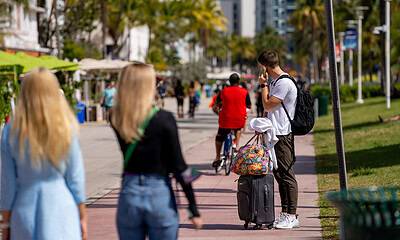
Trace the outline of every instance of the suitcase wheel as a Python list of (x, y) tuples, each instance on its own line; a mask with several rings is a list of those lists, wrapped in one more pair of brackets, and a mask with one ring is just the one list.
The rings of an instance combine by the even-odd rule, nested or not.
[(262, 228), (262, 224), (257, 224), (252, 228), (255, 230), (260, 230)]
[(268, 230), (273, 229), (273, 223), (268, 225), (267, 224), (267, 228), (270, 229)]
[(244, 225), (244, 229), (248, 229), (249, 222), (245, 222)]

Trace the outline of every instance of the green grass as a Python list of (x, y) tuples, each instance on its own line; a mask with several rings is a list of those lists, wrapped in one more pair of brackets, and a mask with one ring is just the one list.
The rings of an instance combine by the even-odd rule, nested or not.
[[(385, 98), (368, 99), (361, 105), (354, 103), (342, 105), (342, 115), (346, 158), (348, 177), (348, 184), (349, 188), (357, 187), (376, 186), (400, 186), (400, 121), (381, 123), (378, 118), (379, 114), (384, 119), (395, 115), (400, 114), (400, 100), (392, 100), (391, 110), (386, 110)], [(325, 198), (325, 192), (339, 189), (338, 169), (333, 119), (332, 114), (319, 118), (314, 131), (314, 140), (316, 151), (318, 180), (318, 184), (320, 193), (320, 215), (324, 239), (338, 239), (338, 216), (337, 212)]]

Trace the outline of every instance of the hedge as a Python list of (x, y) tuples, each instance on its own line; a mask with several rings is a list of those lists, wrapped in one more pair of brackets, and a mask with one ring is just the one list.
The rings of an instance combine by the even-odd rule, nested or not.
[[(340, 86), (340, 98), (341, 102), (345, 103), (346, 102), (352, 102), (356, 100), (357, 98), (357, 87), (356, 85), (352, 87), (351, 87), (347, 85), (343, 85), (345, 86)], [(362, 92), (363, 98), (367, 98), (380, 96), (384, 96), (384, 92), (381, 89), (380, 85), (372, 84), (365, 84), (362, 89)], [(312, 85), (310, 89), (312, 95), (316, 98), (317, 98), (323, 95), (329, 96), (329, 100), (331, 103), (331, 89), (329, 86), (323, 85)], [(400, 90), (400, 83), (399, 85), (393, 88), (396, 89), (396, 87)]]

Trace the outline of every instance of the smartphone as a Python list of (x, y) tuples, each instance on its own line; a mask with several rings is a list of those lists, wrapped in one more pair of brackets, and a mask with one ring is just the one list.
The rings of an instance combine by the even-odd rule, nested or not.
[(264, 77), (265, 79), (266, 75), (266, 69), (264, 67), (260, 67), (259, 70), (259, 75), (260, 77)]

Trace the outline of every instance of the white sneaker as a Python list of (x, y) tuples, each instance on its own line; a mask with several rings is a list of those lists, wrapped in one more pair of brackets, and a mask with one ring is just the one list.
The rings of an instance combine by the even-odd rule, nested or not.
[(273, 224), (273, 227), (276, 227), (276, 225), (284, 221), (287, 214), (288, 213), (282, 212), (281, 211), (277, 219), (276, 218)]
[(300, 226), (298, 218), (298, 216), (294, 214), (285, 214), (283, 221), (281, 221), (277, 224), (276, 224), (275, 228), (280, 229), (288, 229), (297, 228)]

